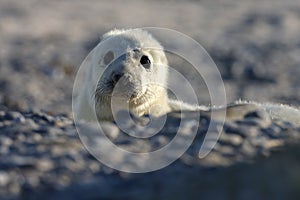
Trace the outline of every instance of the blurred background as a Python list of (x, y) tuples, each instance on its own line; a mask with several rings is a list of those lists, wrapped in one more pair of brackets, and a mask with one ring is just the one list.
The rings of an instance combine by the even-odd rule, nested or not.
[[(84, 1), (76, 0), (53, 1), (43, 0), (0, 0), (0, 109), (9, 110), (28, 110), (41, 109), (55, 113), (71, 113), (71, 98), (73, 82), (78, 68), (91, 49), (99, 42), (102, 34), (114, 28), (124, 28), (154, 26), (174, 29), (190, 36), (199, 42), (205, 48), (215, 61), (225, 82), (228, 102), (240, 99), (286, 103), (300, 106), (300, 35), (300, 0), (246, 0), (242, 1), (228, 0), (199, 0), (181, 1), (177, 0), (159, 1), (126, 1), (116, 0), (104, 1), (88, 0)], [(209, 103), (204, 94), (200, 103)]]

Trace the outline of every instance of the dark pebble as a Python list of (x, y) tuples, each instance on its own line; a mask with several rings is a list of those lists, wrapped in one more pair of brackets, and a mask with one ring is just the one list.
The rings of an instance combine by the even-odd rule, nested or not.
[(18, 112), (7, 112), (4, 116), (4, 120), (15, 120), (17, 122), (21, 121), (24, 122), (25, 120), (24, 116), (20, 113)]

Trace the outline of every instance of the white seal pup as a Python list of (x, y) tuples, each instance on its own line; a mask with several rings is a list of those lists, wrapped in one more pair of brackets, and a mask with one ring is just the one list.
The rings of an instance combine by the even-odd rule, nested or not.
[[(147, 114), (155, 116), (160, 116), (172, 111), (181, 110), (195, 110), (210, 111), (212, 108), (201, 106), (190, 105), (180, 101), (169, 99), (167, 91), (168, 71), (168, 62), (162, 46), (151, 34), (141, 29), (126, 29), (122, 30), (113, 30), (105, 34), (100, 42), (96, 47), (91, 54), (91, 60), (84, 85), (79, 95), (79, 102), (76, 109), (77, 117), (88, 121), (93, 119), (94, 109), (98, 120), (103, 120), (114, 121), (113, 112), (127, 108), (133, 115), (140, 116)], [(228, 107), (213, 108), (215, 110), (222, 109), (228, 109), (227, 117), (232, 118), (242, 118), (241, 106), (245, 105), (245, 113), (252, 109), (262, 108), (268, 112), (272, 118), (281, 118), (300, 125), (300, 110), (289, 106), (273, 104), (264, 104), (253, 102), (236, 102), (237, 107), (236, 112), (234, 104)], [(114, 103), (112, 103), (112, 97), (116, 97)], [(115, 108), (111, 109), (113, 104)]]
[(152, 37), (149, 33), (140, 29), (130, 29), (126, 30), (114, 30), (109, 32), (104, 35), (102, 40), (92, 54), (90, 70), (89, 68), (84, 86), (79, 98), (79, 103), (77, 109), (78, 117), (84, 119), (89, 120), (94, 107), (99, 120), (113, 120), (112, 109), (111, 104), (113, 94), (116, 100), (114, 104), (117, 110), (124, 109), (129, 106), (129, 111), (136, 116), (141, 116), (147, 114), (158, 116), (165, 114), (173, 110), (169, 104), (169, 100), (166, 87), (168, 74), (168, 62), (162, 47), (157, 40)]

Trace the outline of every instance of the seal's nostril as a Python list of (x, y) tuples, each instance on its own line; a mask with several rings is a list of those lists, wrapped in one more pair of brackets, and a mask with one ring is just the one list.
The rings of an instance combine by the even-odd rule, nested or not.
[(114, 73), (112, 76), (112, 80), (114, 83), (115, 84), (118, 82), (123, 75), (122, 73)]

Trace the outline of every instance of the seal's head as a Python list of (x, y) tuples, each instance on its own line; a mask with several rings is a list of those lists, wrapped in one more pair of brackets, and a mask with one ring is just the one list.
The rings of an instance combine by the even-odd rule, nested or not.
[[(92, 60), (92, 70), (90, 70), (90, 79), (93, 84), (93, 93), (95, 98), (96, 112), (100, 119), (112, 118), (111, 110), (112, 98), (116, 99), (118, 109), (129, 109), (134, 114), (139, 116), (151, 113), (155, 115), (157, 111), (153, 113), (149, 110), (156, 110), (152, 107), (165, 100), (167, 105), (167, 93), (166, 89), (168, 65), (167, 60), (162, 47), (148, 32), (140, 29), (131, 29), (127, 30), (116, 30), (109, 32), (103, 36), (103, 39), (95, 49)], [(110, 108), (108, 113), (106, 108)]]

